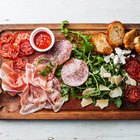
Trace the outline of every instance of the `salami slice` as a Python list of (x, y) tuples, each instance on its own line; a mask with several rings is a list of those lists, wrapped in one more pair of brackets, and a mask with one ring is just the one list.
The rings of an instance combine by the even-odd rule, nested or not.
[(50, 54), (54, 57), (54, 62), (58, 65), (60, 65), (67, 61), (70, 57), (72, 49), (72, 45), (70, 41), (66, 40), (63, 40), (56, 42), (52, 49), (47, 53)]
[[(44, 70), (46, 66), (50, 66), (49, 67), (51, 66), (52, 69), (50, 73), (47, 75), (45, 76), (47, 76), (47, 80), (51, 80), (54, 76), (55, 71), (57, 67), (56, 63), (55, 65), (54, 63), (53, 59), (54, 61), (54, 57), (50, 54), (43, 54), (41, 55), (40, 55), (34, 59), (33, 63), (36, 67), (36, 69), (38, 72)], [(50, 65), (52, 64), (53, 66)]]
[(41, 55), (40, 55), (33, 60), (33, 63), (35, 66), (41, 64), (48, 64), (55, 59), (53, 57), (51, 54), (43, 54)]
[(74, 58), (65, 63), (63, 67), (62, 66), (61, 75), (62, 79), (64, 83), (70, 86), (74, 87), (82, 85), (87, 79), (89, 74), (89, 70), (87, 64), (83, 61), (78, 59), (74, 59)]

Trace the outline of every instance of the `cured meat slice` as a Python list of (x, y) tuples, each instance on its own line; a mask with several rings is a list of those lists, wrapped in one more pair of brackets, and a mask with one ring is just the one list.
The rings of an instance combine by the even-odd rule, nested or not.
[(53, 63), (54, 61), (54, 57), (50, 54), (45, 54), (41, 55), (35, 58), (33, 62), (34, 66), (35, 65), (37, 72), (40, 72), (46, 68), (46, 66), (53, 68), (52, 69), (50, 73), (46, 75), (47, 80), (51, 80), (54, 76), (55, 71), (57, 67), (57, 65)]
[(70, 41), (66, 40), (62, 40), (57, 42), (56, 42), (52, 49), (47, 53), (47, 55), (50, 54), (54, 57), (54, 63), (57, 63), (55, 64), (60, 65), (67, 61), (70, 57), (72, 49), (72, 45)]
[(18, 93), (22, 92), (26, 86), (26, 81), (24, 76), (22, 77), (17, 73), (13, 72), (9, 72), (9, 73), (5, 75), (2, 79), (2, 88), (3, 90), (8, 92), (8, 94), (11, 94), (9, 95), (14, 96)]
[(50, 90), (46, 90), (46, 92), (48, 103), (45, 104), (47, 105), (43, 108), (47, 108), (46, 109), (50, 107), (50, 105), (52, 109), (53, 107), (54, 112), (58, 112), (64, 103), (64, 101), (60, 93), (61, 87), (60, 89), (60, 84), (57, 78), (54, 77), (50, 82), (49, 80), (50, 83), (49, 84), (52, 89), (53, 90), (48, 91)]
[(34, 59), (33, 63), (35, 66), (41, 64), (48, 64), (55, 59), (54, 58), (52, 55), (53, 54), (43, 54), (41, 55), (40, 55)]
[(24, 115), (38, 111), (45, 107), (47, 98), (46, 93), (44, 90), (39, 87), (37, 87), (33, 85), (29, 84), (25, 89), (21, 95), (21, 107), (20, 114)]
[(63, 67), (62, 66), (61, 74), (63, 82), (68, 85), (74, 87), (82, 85), (87, 79), (89, 74), (89, 70), (87, 64), (83, 61), (78, 59), (74, 59), (74, 58), (65, 63)]
[(8, 61), (3, 63), (2, 64), (2, 65), (0, 69), (0, 78), (2, 79), (4, 76), (10, 72), (14, 72), (13, 67), (13, 61)]
[(45, 89), (46, 83), (47, 82), (46, 78), (45, 78), (38, 74), (38, 72), (36, 70), (34, 65), (29, 63), (27, 63), (26, 66), (26, 78), (28, 82), (29, 83), (35, 85), (33, 86), (38, 86), (44, 89)]
[[(49, 102), (54, 111), (54, 112), (58, 112), (62, 106), (64, 102), (62, 97), (61, 96), (60, 92), (54, 89), (53, 92), (49, 93), (50, 92), (46, 92), (47, 98), (47, 99)], [(43, 108), (48, 108), (48, 103), (47, 105)]]

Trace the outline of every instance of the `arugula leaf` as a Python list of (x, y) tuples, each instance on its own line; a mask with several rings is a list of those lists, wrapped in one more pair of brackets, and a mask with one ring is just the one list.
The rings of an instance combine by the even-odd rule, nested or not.
[(37, 64), (38, 64), (42, 63), (45, 59), (46, 58), (41, 58), (37, 60)]
[(49, 65), (45, 65), (47, 66), (43, 69), (45, 70), (39, 71), (39, 74), (45, 77), (46, 76), (51, 72), (54, 66), (53, 62), (49, 62), (51, 63)]
[[(60, 28), (62, 33), (63, 33), (65, 37), (70, 39), (71, 43), (72, 42), (75, 40), (76, 45), (78, 46), (80, 44), (81, 47), (79, 47), (82, 52), (84, 53), (88, 53), (93, 50), (94, 47), (92, 43), (90, 42), (91, 36), (87, 35), (84, 35), (82, 32), (70, 30), (67, 28), (66, 27), (67, 23), (68, 24), (70, 23), (66, 20), (65, 20), (63, 21), (62, 22)], [(75, 35), (77, 35), (78, 39), (74, 39), (74, 37), (73, 38), (72, 34)]]
[[(111, 84), (111, 82), (107, 79), (109, 78), (102, 78), (100, 74), (100, 69), (102, 65), (107, 71), (107, 72), (111, 73), (112, 77), (114, 75), (120, 75), (125, 78), (127, 74), (126, 73), (121, 64), (117, 65), (114, 65), (112, 58), (109, 63), (107, 63), (104, 61), (104, 57), (103, 55), (95, 54), (93, 51), (94, 46), (90, 40), (91, 40), (91, 36), (90, 35), (86, 35), (81, 32), (73, 30), (67, 28), (69, 23), (67, 20), (66, 20), (61, 23), (61, 32), (63, 33), (64, 37), (68, 39), (73, 43), (73, 47), (71, 55), (71, 57), (75, 58), (80, 59), (86, 62), (88, 66), (89, 70), (89, 76), (86, 82), (82, 85), (78, 87), (70, 87), (66, 85), (61, 86), (62, 93), (62, 96), (68, 99), (69, 95), (73, 97), (78, 99), (91, 97), (95, 105), (97, 99), (108, 99), (111, 101), (113, 101), (118, 108), (121, 106), (122, 102), (121, 97), (114, 99), (109, 96), (109, 92), (111, 91), (100, 91), (99, 86), (101, 84), (105, 85), (106, 86), (112, 90), (115, 88), (116, 88), (116, 84)], [(78, 93), (82, 93), (86, 88), (94, 88), (95, 90), (87, 95), (82, 95)], [(61, 70), (62, 66), (56, 70), (56, 77), (61, 79)], [(123, 79), (119, 86), (123, 87), (124, 80)]]
[(119, 97), (115, 99), (114, 102), (117, 108), (120, 108), (122, 104), (122, 101), (120, 97)]

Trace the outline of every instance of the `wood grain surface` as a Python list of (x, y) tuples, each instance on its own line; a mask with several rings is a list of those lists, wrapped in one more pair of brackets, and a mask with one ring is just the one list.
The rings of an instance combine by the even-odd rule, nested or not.
[[(88, 119), (103, 120), (114, 120), (119, 119), (117, 120), (135, 119), (139, 120), (140, 118), (140, 102), (136, 103), (131, 103), (124, 99), (122, 107), (118, 109), (113, 105), (111, 105), (103, 110), (101, 110), (97, 107), (93, 106), (92, 105), (84, 108), (82, 108), (79, 101), (75, 99), (71, 99), (63, 105), (62, 109), (57, 113), (55, 113), (51, 110), (44, 110), (46, 109), (27, 115), (20, 115), (19, 112), (19, 108), (9, 112), (10, 111), (6, 108), (9, 108), (15, 104), (18, 104), (20, 99), (17, 96), (16, 98), (10, 97), (4, 94), (0, 94), (0, 107), (1, 105), (0, 112), (0, 119), (36, 119), (63, 120), (76, 119), (78, 120), (83, 119), (90, 120)], [(64, 39), (64, 38), (60, 31), (60, 24), (11, 24), (5, 25), (0, 25), (0, 35), (4, 34), (4, 33), (20, 31), (27, 31), (31, 32), (34, 29), (38, 27), (47, 27), (51, 29), (54, 33), (56, 38), (56, 40)], [(106, 32), (107, 24), (70, 24), (69, 27), (70, 29), (82, 31), (85, 34), (89, 34), (91, 35), (96, 32)], [(140, 24), (125, 24), (126, 31), (135, 28), (139, 29), (138, 30), (139, 35), (140, 33)], [(9, 103), (7, 104), (9, 105), (5, 105), (5, 102)]]

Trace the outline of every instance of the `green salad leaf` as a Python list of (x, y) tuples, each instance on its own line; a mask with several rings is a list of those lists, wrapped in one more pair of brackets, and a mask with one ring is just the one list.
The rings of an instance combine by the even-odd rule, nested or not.
[[(122, 101), (121, 97), (116, 98), (114, 99), (109, 96), (110, 91), (101, 91), (99, 87), (100, 83), (101, 84), (107, 87), (111, 90), (114, 90), (117, 86), (116, 84), (112, 84), (108, 79), (109, 78), (102, 78), (100, 72), (101, 67), (103, 66), (112, 76), (116, 75), (121, 75), (122, 77), (126, 77), (126, 73), (121, 64), (115, 65), (114, 64), (112, 59), (109, 63), (106, 63), (104, 60), (104, 56), (99, 54), (95, 54), (93, 51), (94, 46), (93, 45), (90, 41), (91, 40), (91, 36), (89, 35), (85, 35), (81, 32), (77, 31), (74, 30), (74, 31), (67, 28), (69, 23), (66, 19), (65, 21), (62, 22), (61, 27), (61, 31), (64, 35), (64, 37), (68, 39), (72, 42), (73, 46), (71, 57), (74, 58), (80, 59), (86, 62), (88, 66), (89, 70), (89, 76), (87, 80), (83, 85), (76, 87), (70, 87), (64, 84), (61, 84), (61, 89), (62, 89), (61, 93), (63, 97), (64, 97), (66, 101), (68, 100), (69, 96), (71, 96), (78, 99), (86, 98), (90, 98), (89, 97), (93, 100), (93, 104), (95, 104), (97, 99), (110, 99), (108, 100), (113, 101), (117, 108), (121, 107)], [(55, 76), (60, 80), (62, 81), (61, 76), (61, 71), (62, 65), (56, 69), (56, 71)], [(94, 88), (94, 90), (88, 94), (86, 95), (82, 95), (82, 92), (88, 88)], [(121, 83), (119, 86), (123, 87), (123, 79)]]

